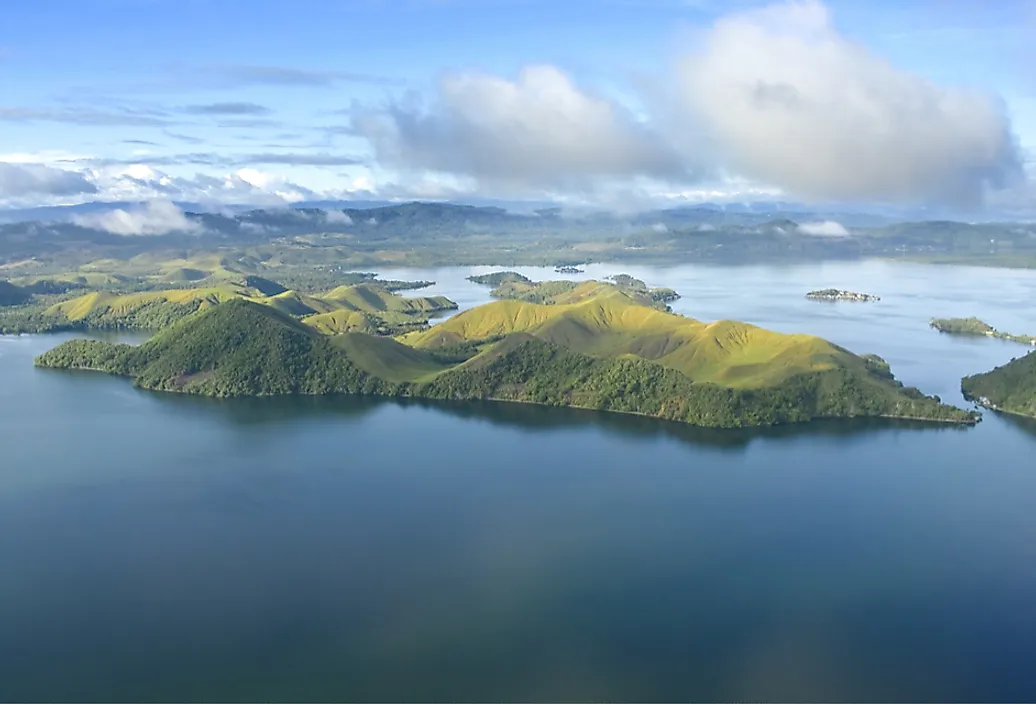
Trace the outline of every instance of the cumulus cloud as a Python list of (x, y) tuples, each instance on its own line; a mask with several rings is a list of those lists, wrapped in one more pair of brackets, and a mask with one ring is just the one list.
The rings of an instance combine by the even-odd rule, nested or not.
[(1018, 175), (1020, 161), (1008, 122), (997, 102), (985, 94), (958, 88), (945, 88), (903, 71), (838, 33), (826, 7), (817, 0), (802, 0), (722, 17), (705, 37), (702, 47), (682, 61), (677, 75), (686, 115), (703, 125), (714, 142), (707, 145), (721, 165), (732, 172), (781, 187), (801, 197), (916, 202), (978, 203), (987, 187), (999, 187)]
[(163, 235), (175, 232), (194, 233), (200, 230), (199, 224), (187, 218), (183, 211), (171, 201), (151, 201), (139, 207), (128, 209), (118, 209), (102, 213), (78, 216), (73, 220), (78, 225), (107, 231), (113, 234), (128, 236), (146, 236)]
[(429, 109), (423, 109), (413, 101), (395, 104), (383, 113), (359, 113), (352, 118), (355, 131), (372, 142), (380, 162), (394, 166), (464, 175), (486, 182), (527, 186), (580, 186), (601, 177), (628, 177), (646, 175), (669, 178), (686, 176), (686, 167), (662, 138), (615, 103), (580, 90), (566, 74), (553, 66), (533, 66), (523, 69), (516, 80), (478, 73), (451, 74), (440, 80), (435, 101)]
[(798, 230), (804, 234), (818, 236), (829, 236), (842, 237), (850, 235), (848, 231), (840, 222), (828, 220), (824, 221), (808, 223), (803, 223), (798, 226)]
[(0, 162), (0, 198), (9, 199), (44, 196), (68, 196), (92, 194), (97, 192), (96, 186), (86, 179), (82, 173), (61, 169), (40, 164)]
[(636, 115), (618, 102), (587, 91), (556, 66), (530, 66), (513, 78), (476, 73), (456, 73), (444, 76), (427, 105), (413, 95), (380, 111), (351, 108), (351, 132), (369, 140), (380, 163), (414, 174), (435, 173), (470, 179), (480, 191), (506, 196), (526, 192), (598, 195), (617, 184), (652, 178), (658, 191), (729, 178), (779, 190), (788, 196), (815, 201), (870, 201), (971, 206), (980, 203), (988, 191), (1006, 186), (1021, 176), (1018, 148), (999, 100), (979, 91), (940, 85), (903, 70), (840, 33), (821, 0), (794, 0), (762, 8), (726, 14), (705, 31), (669, 74), (635, 87), (648, 116)]

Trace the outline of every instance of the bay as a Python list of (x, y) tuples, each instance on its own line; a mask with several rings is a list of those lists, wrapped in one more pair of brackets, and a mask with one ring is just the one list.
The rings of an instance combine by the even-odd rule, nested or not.
[[(32, 358), (68, 336), (0, 337), (0, 700), (154, 701), (531, 700), (1036, 700), (1036, 461), (1036, 422), (988, 413), (975, 429), (887, 422), (831, 422), (756, 431), (714, 431), (620, 415), (491, 403), (441, 404), (337, 398), (216, 401), (140, 392), (123, 379), (33, 369)], [(736, 318), (781, 331), (818, 334), (856, 352), (881, 354), (901, 380), (960, 405), (959, 377), (992, 368), (1028, 351), (1018, 343), (942, 336), (926, 326), (932, 316), (975, 315), (1008, 332), (1036, 334), (1036, 272), (872, 262), (785, 267), (636, 267), (589, 265), (581, 276), (519, 268), (533, 279), (596, 278), (622, 271), (681, 292), (675, 311), (704, 320)], [(422, 294), (450, 296), (464, 309), (489, 300), (489, 289), (464, 280), (494, 267), (381, 271), (385, 278), (435, 280)], [(829, 303), (805, 300), (805, 291), (834, 286), (878, 294), (879, 303)]]

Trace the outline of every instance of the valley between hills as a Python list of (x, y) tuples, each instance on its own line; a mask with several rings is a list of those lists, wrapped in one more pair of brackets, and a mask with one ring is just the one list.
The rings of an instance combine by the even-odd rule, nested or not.
[(141, 389), (221, 397), (296, 394), (350, 394), (461, 400), (482, 399), (564, 406), (643, 415), (711, 427), (735, 427), (797, 423), (823, 418), (884, 417), (968, 424), (978, 422), (979, 414), (949, 405), (897, 381), (884, 361), (873, 355), (860, 356), (815, 336), (783, 334), (728, 319), (709, 323), (670, 313), (665, 302), (677, 294), (669, 289), (651, 289), (631, 277), (581, 282), (534, 282), (503, 272), (485, 284), (496, 286), (495, 301), (462, 312), (432, 327), (419, 322), (433, 312), (456, 305), (444, 298), (406, 298), (369, 283), (311, 296), (268, 287), (273, 282), (240, 282), (241, 288), (153, 292), (147, 300), (102, 299), (92, 294), (64, 302), (58, 314), (69, 320), (108, 315), (120, 316), (144, 306), (156, 316), (164, 309), (176, 311), (153, 337), (139, 346), (73, 339), (36, 358), (38, 367), (97, 371), (129, 377)]

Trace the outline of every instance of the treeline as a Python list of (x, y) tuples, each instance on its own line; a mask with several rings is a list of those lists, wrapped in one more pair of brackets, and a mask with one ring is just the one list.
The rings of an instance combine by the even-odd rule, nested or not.
[(985, 373), (962, 378), (961, 389), (966, 398), (998, 410), (1036, 417), (1036, 352), (1032, 352)]

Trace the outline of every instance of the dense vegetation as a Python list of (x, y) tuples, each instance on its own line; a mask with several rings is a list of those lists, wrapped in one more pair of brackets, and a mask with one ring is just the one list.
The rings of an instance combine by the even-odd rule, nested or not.
[(1032, 352), (985, 373), (966, 377), (962, 380), (961, 387), (965, 397), (982, 405), (996, 410), (1036, 417), (1036, 352)]
[(487, 274), (468, 276), (467, 280), (477, 284), (493, 286), (498, 287), (506, 283), (514, 283), (533, 284), (532, 280), (525, 276), (516, 272), (510, 271), (502, 271)]
[(1024, 344), (1036, 345), (1036, 336), (1011, 334), (999, 331), (987, 323), (974, 317), (966, 318), (950, 318), (946, 319), (940, 318), (932, 319), (930, 323), (931, 327), (943, 333), (958, 335), (991, 337)]
[(896, 383), (882, 359), (858, 357), (814, 337), (783, 335), (728, 321), (708, 325), (653, 309), (614, 289), (577, 303), (544, 306), (508, 300), (474, 309), (429, 330), (397, 340), (358, 333), (329, 337), (269, 306), (240, 298), (200, 311), (167, 328), (139, 347), (72, 340), (37, 358), (38, 366), (95, 370), (130, 376), (143, 388), (218, 396), (339, 393), (392, 395), (447, 399), (498, 399), (634, 413), (711, 426), (737, 426), (799, 422), (824, 416), (885, 416), (972, 423), (977, 417)]

